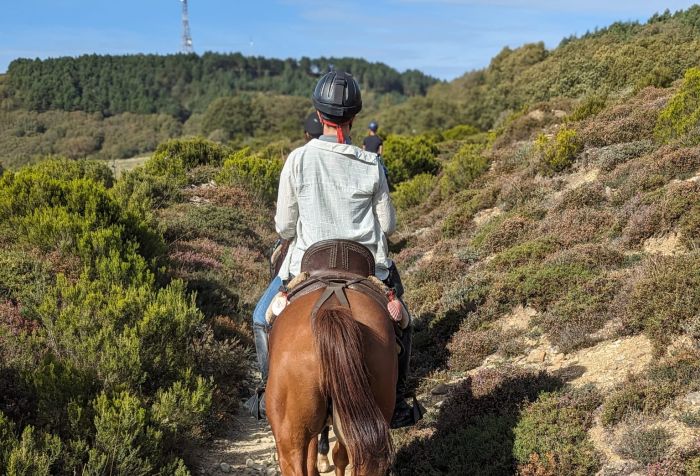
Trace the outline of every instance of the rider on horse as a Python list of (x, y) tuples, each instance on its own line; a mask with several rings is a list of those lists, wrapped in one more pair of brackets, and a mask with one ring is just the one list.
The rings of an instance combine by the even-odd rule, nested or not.
[[(275, 220), (276, 230), (282, 239), (289, 241), (288, 251), (279, 271), (256, 306), (253, 317), (253, 325), (257, 356), (263, 382), (267, 381), (268, 365), (268, 335), (270, 328), (265, 316), (268, 308), (281, 287), (294, 276), (299, 274), (302, 255), (312, 244), (333, 238), (351, 240), (366, 246), (374, 255), (376, 276), (394, 291), (399, 299), (403, 291), (399, 275), (393, 262), (388, 256), (387, 236), (396, 229), (395, 210), (391, 201), (386, 175), (377, 154), (368, 152), (351, 144), (350, 132), (354, 118), (362, 108), (361, 94), (358, 84), (350, 74), (332, 70), (319, 80), (312, 94), (312, 100), (323, 129), (323, 135), (310, 141), (290, 154), (281, 172)], [(400, 339), (404, 350), (399, 357), (396, 406), (391, 424), (394, 428), (415, 424), (414, 408), (405, 401), (411, 344), (412, 325), (402, 331)], [(257, 418), (264, 414), (263, 386), (246, 404)]]

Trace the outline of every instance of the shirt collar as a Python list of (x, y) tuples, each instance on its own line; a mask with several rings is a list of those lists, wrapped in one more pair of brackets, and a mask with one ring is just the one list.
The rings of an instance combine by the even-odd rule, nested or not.
[[(337, 136), (335, 135), (331, 135), (323, 134), (317, 139), (325, 142), (338, 143), (337, 140)], [(352, 144), (352, 142), (348, 140), (347, 144)]]

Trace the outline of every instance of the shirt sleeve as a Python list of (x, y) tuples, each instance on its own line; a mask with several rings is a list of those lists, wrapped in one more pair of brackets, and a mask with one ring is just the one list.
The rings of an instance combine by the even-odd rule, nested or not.
[(392, 234), (396, 228), (396, 213), (389, 193), (389, 189), (386, 176), (380, 165), (378, 166), (379, 184), (373, 199), (373, 204), (377, 218), (379, 222), (381, 229), (387, 236)]
[(290, 155), (286, 161), (281, 172), (278, 193), (275, 221), (276, 231), (283, 239), (293, 239), (296, 233), (296, 227), (299, 215), (295, 184), (295, 178), (293, 172), (293, 159)]

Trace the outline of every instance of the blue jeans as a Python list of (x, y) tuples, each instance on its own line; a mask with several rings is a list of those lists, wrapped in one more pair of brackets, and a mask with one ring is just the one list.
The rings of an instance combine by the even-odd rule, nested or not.
[(274, 297), (278, 292), (283, 283), (281, 278), (279, 276), (275, 276), (265, 291), (255, 307), (253, 314), (253, 322), (254, 326), (261, 326), (268, 329), (269, 325), (266, 320), (265, 317), (266, 312), (270, 305)]

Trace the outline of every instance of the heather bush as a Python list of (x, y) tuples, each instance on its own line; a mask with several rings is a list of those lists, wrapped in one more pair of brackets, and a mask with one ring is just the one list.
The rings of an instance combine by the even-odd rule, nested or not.
[(591, 149), (587, 150), (587, 162), (597, 166), (603, 171), (608, 172), (613, 170), (619, 165), (652, 152), (657, 147), (652, 140), (646, 139), (623, 143), (613, 144), (596, 149)]
[(540, 134), (535, 141), (535, 147), (540, 156), (541, 164), (544, 172), (551, 174), (561, 172), (571, 166), (583, 149), (583, 144), (575, 130), (564, 127), (561, 127), (553, 138), (548, 138), (545, 134)]
[(545, 257), (559, 248), (559, 245), (554, 237), (545, 236), (543, 237), (517, 244), (500, 252), (494, 256), (491, 265), (499, 269), (506, 270), (531, 263), (541, 262)]
[(603, 110), (596, 115), (582, 122), (580, 130), (582, 140), (587, 146), (600, 147), (623, 143), (638, 141), (642, 138), (653, 137), (658, 115), (664, 105), (669, 92), (663, 89), (645, 88), (633, 97)]
[(514, 174), (513, 176), (503, 179), (503, 183), (498, 198), (499, 205), (505, 211), (509, 211), (517, 209), (525, 210), (525, 209), (538, 207), (546, 202), (549, 194), (555, 191), (551, 184), (539, 176), (532, 176), (529, 170), (521, 174)]
[(599, 182), (590, 182), (565, 192), (556, 206), (556, 210), (574, 209), (578, 209), (586, 207), (594, 208), (599, 208), (605, 205), (607, 201), (604, 186)]
[(615, 248), (607, 244), (583, 243), (567, 249), (562, 249), (549, 255), (544, 259), (544, 263), (549, 264), (565, 264), (581, 266), (591, 271), (609, 270), (626, 266), (634, 257), (627, 256), (621, 249)]
[[(685, 180), (695, 175), (697, 170), (700, 166), (700, 147), (680, 148), (671, 145), (660, 148), (652, 154), (635, 161), (629, 162), (619, 167), (602, 180), (608, 186), (617, 189), (612, 195), (612, 203), (618, 207), (639, 193), (655, 191), (668, 184), (676, 186), (676, 179)], [(693, 182), (689, 182), (680, 186), (693, 186)]]
[(664, 456), (671, 445), (671, 441), (672, 435), (665, 429), (658, 427), (641, 427), (633, 426), (626, 431), (622, 436), (618, 444), (617, 450), (621, 455), (635, 460), (645, 465), (657, 462)]
[(395, 187), (395, 191), (391, 194), (393, 203), (398, 210), (408, 210), (422, 204), (428, 197), (435, 187), (437, 182), (437, 178), (430, 174), (422, 173), (415, 176), (410, 179), (399, 184)]
[(492, 219), (483, 226), (477, 231), (472, 239), (472, 245), (481, 252), (488, 254), (496, 253), (512, 246), (519, 242), (528, 238), (528, 233), (532, 229), (534, 224), (532, 220), (526, 217), (518, 215), (502, 214)]
[(600, 404), (601, 398), (595, 389), (587, 386), (582, 389), (570, 391), (566, 393), (541, 393), (537, 400), (526, 407), (514, 430), (515, 439), (513, 453), (520, 464), (527, 464), (531, 459), (531, 455), (537, 454), (544, 467), (553, 474), (582, 475), (595, 475), (601, 465), (600, 458), (586, 432), (593, 425), (593, 412)]
[(613, 214), (607, 210), (601, 210), (589, 207), (582, 207), (574, 209), (567, 209), (560, 212), (550, 213), (542, 223), (538, 230), (543, 234), (557, 237), (561, 245), (567, 247), (577, 244), (599, 241), (604, 238), (610, 233), (615, 222)]
[(268, 202), (272, 202), (276, 199), (278, 182), (283, 165), (281, 160), (273, 158), (266, 158), (258, 154), (252, 154), (249, 148), (245, 148), (225, 158), (222, 169), (216, 178), (217, 182), (226, 185), (236, 185), (246, 187), (250, 192)]
[(589, 267), (574, 263), (534, 263), (514, 268), (495, 280), (489, 298), (492, 303), (497, 305), (505, 311), (518, 304), (528, 305), (540, 310), (544, 310), (569, 291), (585, 283), (595, 275)]
[(406, 136), (392, 135), (385, 140), (383, 150), (383, 156), (389, 173), (389, 177), (391, 184), (396, 185), (413, 177), (421, 173), (436, 174), (441, 166), (436, 158), (439, 150), (433, 142), (421, 136), (411, 137)]
[(597, 114), (605, 108), (607, 100), (606, 95), (596, 94), (591, 94), (582, 99), (580, 103), (576, 107), (567, 118), (569, 120), (575, 122), (581, 121)]
[(688, 210), (686, 210), (679, 222), (678, 229), (680, 233), (682, 242), (686, 245), (687, 248), (694, 250), (700, 249), (700, 206), (696, 203)]
[(629, 246), (634, 246), (653, 236), (661, 236), (674, 230), (678, 226), (682, 233), (687, 244), (691, 244), (695, 236), (694, 229), (695, 212), (693, 211), (700, 198), (700, 184), (689, 182), (683, 182), (670, 185), (659, 190), (641, 196), (639, 200), (632, 200), (621, 210), (620, 225), (626, 221), (622, 230), (622, 241)]
[(623, 293), (619, 311), (626, 327), (632, 331), (644, 331), (652, 341), (659, 352), (672, 341), (673, 336), (682, 332), (685, 324), (693, 318), (700, 310), (700, 259), (696, 252), (682, 257), (652, 257), (646, 260), (640, 269), (627, 284)]
[(679, 89), (671, 99), (666, 107), (660, 112), (655, 130), (655, 134), (658, 139), (663, 142), (667, 142), (685, 135), (700, 124), (700, 68), (691, 68), (686, 71), (683, 82)]
[(669, 359), (652, 364), (645, 375), (631, 375), (606, 397), (601, 413), (601, 423), (606, 426), (614, 425), (634, 415), (656, 415), (663, 411), (678, 396), (700, 388), (699, 380), (700, 376), (700, 360), (696, 354), (686, 354), (682, 353)]
[(548, 334), (551, 342), (558, 347), (561, 352), (567, 353), (592, 344), (595, 342), (589, 335), (599, 330), (609, 318), (608, 309), (610, 302), (617, 292), (620, 283), (616, 280), (605, 277), (597, 277), (569, 291), (563, 298), (552, 305), (548, 312), (541, 317), (540, 324)]
[(488, 330), (468, 330), (470, 326), (462, 325), (449, 343), (447, 348), (450, 354), (448, 364), (449, 368), (454, 371), (465, 372), (480, 366), (484, 358), (494, 353), (499, 349), (499, 345), (502, 341), (502, 337), (498, 331), (490, 329)]
[(478, 145), (466, 144), (459, 149), (452, 157), (443, 168), (443, 173), (440, 179), (440, 190), (443, 197), (451, 197), (455, 193), (459, 192), (468, 188), (477, 177), (487, 170), (488, 166), (488, 159), (482, 154), (483, 148)]
[(441, 229), (442, 233), (445, 238), (454, 238), (469, 230), (473, 224), (472, 220), (474, 216), (478, 211), (489, 208), (495, 204), (496, 198), (498, 192), (492, 188), (486, 188), (479, 190), (469, 189), (459, 193), (455, 196), (453, 201), (457, 204), (447, 215), (444, 220)]

